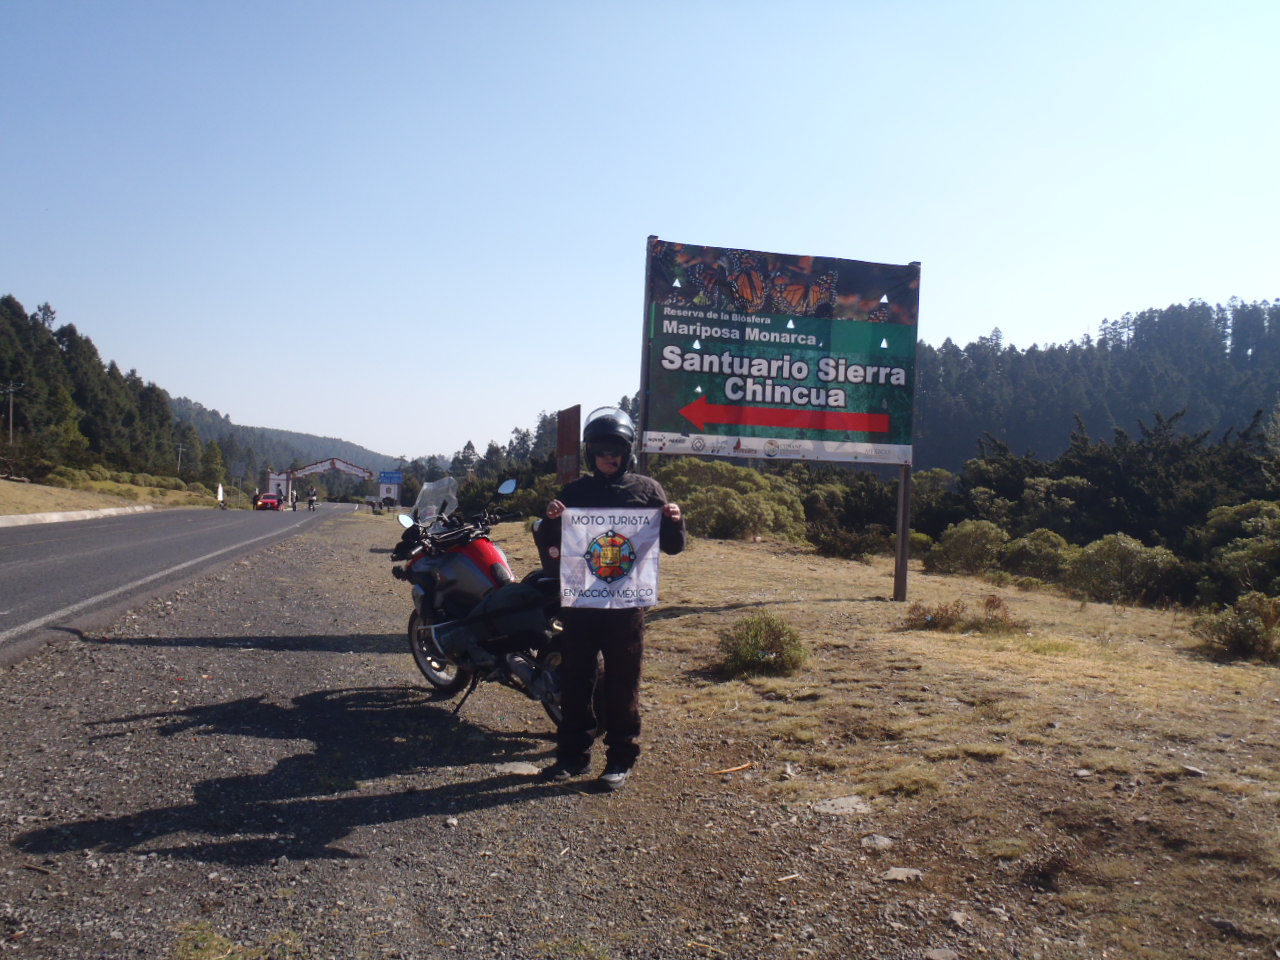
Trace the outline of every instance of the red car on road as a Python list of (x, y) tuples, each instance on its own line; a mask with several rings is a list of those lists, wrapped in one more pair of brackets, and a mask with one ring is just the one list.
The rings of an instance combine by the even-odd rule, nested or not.
[(276, 494), (264, 494), (259, 499), (256, 508), (258, 510), (281, 510), (283, 505), (280, 496)]

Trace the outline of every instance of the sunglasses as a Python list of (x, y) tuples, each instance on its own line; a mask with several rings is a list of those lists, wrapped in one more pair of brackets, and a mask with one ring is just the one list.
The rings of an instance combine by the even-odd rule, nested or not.
[(622, 458), (626, 453), (626, 448), (614, 445), (599, 445), (592, 448), (593, 456), (598, 457)]

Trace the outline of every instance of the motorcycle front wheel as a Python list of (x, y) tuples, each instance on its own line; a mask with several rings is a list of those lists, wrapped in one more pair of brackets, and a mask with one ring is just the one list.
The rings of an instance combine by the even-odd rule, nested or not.
[(410, 616), (407, 630), (409, 645), (417, 667), (429, 683), (441, 694), (450, 695), (460, 691), (470, 680), (470, 672), (462, 669), (455, 662), (439, 653), (426, 632), (419, 629), (421, 619), (416, 609)]

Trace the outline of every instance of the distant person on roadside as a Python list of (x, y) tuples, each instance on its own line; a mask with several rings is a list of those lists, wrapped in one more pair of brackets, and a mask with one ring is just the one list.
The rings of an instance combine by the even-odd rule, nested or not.
[[(595, 729), (605, 729), (606, 766), (598, 781), (610, 792), (622, 788), (639, 755), (640, 715), (639, 696), (642, 664), (645, 608), (606, 609), (567, 607), (561, 610), (561, 682), (563, 718), (559, 728), (555, 762), (542, 772), (542, 778), (562, 782), (587, 772)], [(561, 517), (568, 507), (661, 508), (659, 547), (663, 553), (678, 554), (686, 545), (686, 530), (679, 505), (669, 502), (659, 482), (632, 471), (635, 427), (630, 417), (618, 407), (607, 407), (591, 412), (582, 431), (587, 465), (594, 472), (570, 482), (548, 506), (536, 534), (541, 549), (558, 562), (561, 537)], [(598, 654), (604, 659), (603, 690), (599, 705), (603, 716), (597, 717), (593, 706)]]

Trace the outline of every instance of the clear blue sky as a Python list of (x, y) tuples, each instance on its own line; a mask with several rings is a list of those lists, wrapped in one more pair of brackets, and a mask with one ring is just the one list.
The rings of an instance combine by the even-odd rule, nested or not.
[(3, 214), (0, 287), (32, 310), (45, 301), (123, 368), (244, 423), (341, 437), (390, 455), (452, 454), (470, 439), (480, 449), (562, 406), (608, 404), (638, 389), (645, 238), (892, 263), (922, 262), (920, 339), (965, 344), (998, 328), (1018, 348), (1095, 336), (1103, 319), (1175, 303), (1280, 298), (1280, 83), (1276, 74), (1280, 13), (1276, 0), (1201, 2), (755, 2), (751, 0), (444, 2), (5, 0), (0, 3)]

